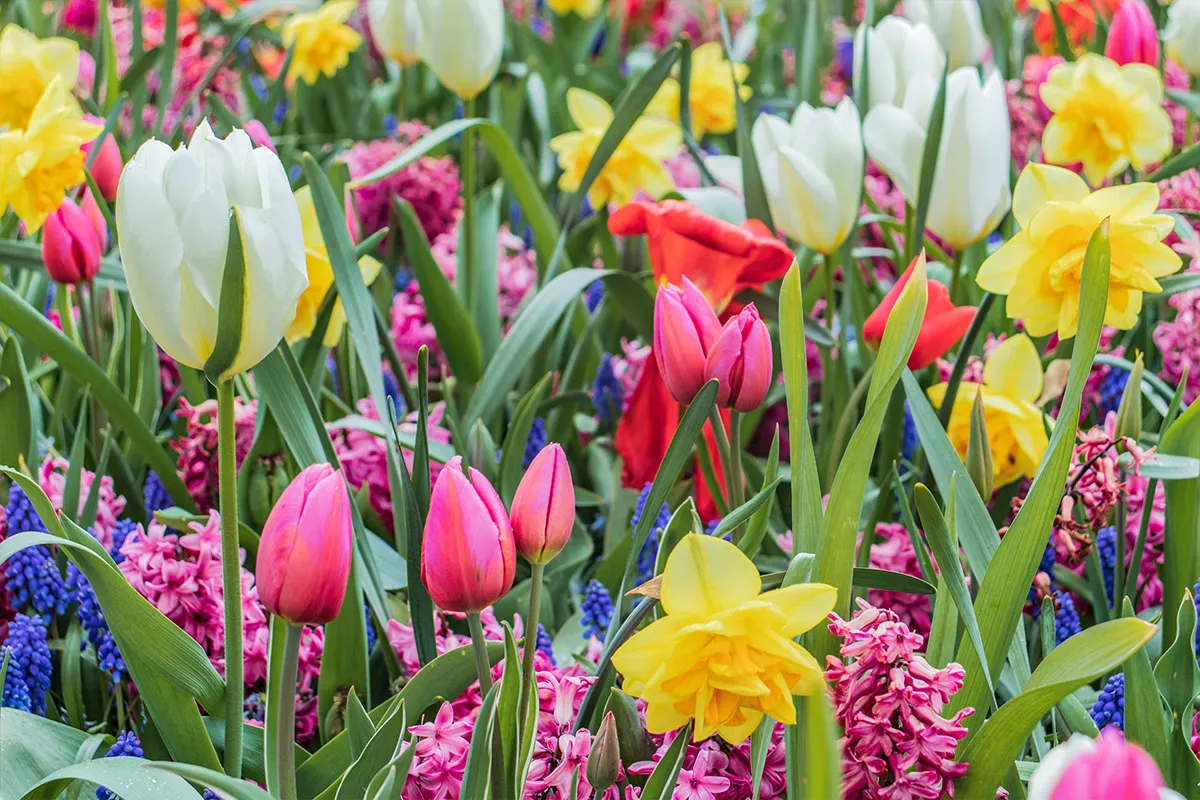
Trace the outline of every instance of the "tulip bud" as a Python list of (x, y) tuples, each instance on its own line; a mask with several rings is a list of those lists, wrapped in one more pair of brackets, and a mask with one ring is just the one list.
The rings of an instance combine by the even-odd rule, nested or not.
[(685, 277), (683, 289), (667, 283), (660, 288), (655, 302), (654, 323), (654, 351), (660, 373), (672, 396), (679, 403), (690, 403), (705, 381), (705, 361), (709, 350), (722, 330), (715, 312), (699, 288)]
[(353, 532), (349, 500), (342, 475), (329, 464), (317, 463), (302, 470), (283, 492), (264, 525), (257, 555), (256, 577), (259, 596), (269, 612), (296, 624), (323, 624), (333, 620), (342, 608), (351, 566)]
[(1105, 47), (1105, 55), (1119, 64), (1140, 63), (1157, 68), (1160, 52), (1157, 27), (1149, 10), (1142, 0), (1122, 0), (1112, 19), (1107, 36)]
[(571, 534), (575, 518), (575, 499), (571, 473), (562, 447), (556, 443), (544, 447), (533, 460), (518, 486), (512, 504), (510, 518), (517, 551), (532, 564), (545, 564), (552, 560), (565, 546)]
[(256, 119), (250, 119), (245, 122), (245, 130), (251, 141), (256, 147), (264, 147), (273, 153), (277, 152), (270, 134), (263, 123)]
[(265, 525), (271, 511), (277, 504), (288, 485), (289, 480), (282, 453), (264, 458), (256, 458), (243, 465), (243, 470), (248, 470), (246, 498), (247, 521), (252, 527), (260, 529)]
[(443, 85), (465, 100), (473, 99), (490, 84), (497, 72), (504, 44), (505, 22), (503, 0), (416, 0), (418, 18), (420, 22), (419, 55)]
[(460, 455), (448, 461), (438, 475), (432, 493), (424, 533), (421, 566), (421, 578), (434, 602), (443, 610), (461, 613), (478, 613), (505, 595), (511, 587), (515, 573), (515, 546), (508, 516), (496, 491), (478, 470), (471, 468), (464, 472)]
[(1142, 430), (1143, 413), (1141, 384), (1144, 368), (1142, 354), (1136, 356), (1134, 367), (1129, 374), (1117, 412), (1117, 416), (1115, 428), (1115, 438), (1120, 439), (1126, 437), (1136, 442), (1140, 437)]
[(704, 381), (715, 379), (719, 382), (716, 401), (719, 406), (746, 412), (756, 409), (764, 400), (772, 378), (773, 359), (769, 332), (753, 304), (749, 304), (735, 317), (728, 320), (709, 352), (705, 366)]
[[(91, 175), (105, 200), (111, 202), (115, 200), (123, 167), (123, 163), (120, 150), (114, 137), (109, 133), (98, 146), (95, 141), (85, 143), (81, 148), (85, 154), (85, 161), (95, 147), (99, 146), (99, 151), (90, 168)], [(103, 119), (90, 115), (84, 115), (87, 121), (100, 125), (105, 124)]]
[(1200, 74), (1200, 0), (1176, 0), (1168, 7), (1167, 14), (1168, 20), (1163, 32), (1163, 39), (1166, 45), (1168, 55), (1188, 72), (1193, 75)]
[(982, 393), (977, 390), (972, 407), (969, 426), (969, 436), (966, 457), (969, 476), (985, 502), (991, 498), (994, 488), (994, 470), (990, 442), (987, 429)]
[(69, 197), (65, 197), (60, 207), (47, 218), (43, 228), (42, 249), (43, 261), (50, 276), (57, 282), (63, 284), (76, 284), (90, 282), (98, 272), (102, 255), (102, 245), (99, 234), (92, 222), (76, 202)]
[(403, 67), (414, 66), (419, 60), (419, 51), (421, 24), (416, 0), (367, 0), (367, 13), (370, 32), (375, 45), (385, 56)]
[(109, 234), (107, 222), (90, 188), (83, 192), (80, 208), (92, 224), (98, 234), (102, 253), (107, 250), (109, 242)]
[(587, 780), (597, 796), (601, 795), (619, 779), (621, 768), (616, 722), (613, 712), (609, 711), (605, 715), (591, 747), (586, 773)]
[(467, 460), (469, 464), (480, 470), (488, 481), (495, 481), (497, 468), (497, 448), (493, 438), (481, 420), (476, 420), (467, 437)]

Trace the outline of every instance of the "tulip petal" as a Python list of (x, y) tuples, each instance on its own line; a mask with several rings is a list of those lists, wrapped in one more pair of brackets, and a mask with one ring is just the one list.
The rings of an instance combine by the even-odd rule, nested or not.
[(667, 615), (678, 614), (712, 616), (725, 609), (732, 608), (757, 596), (761, 588), (761, 580), (757, 568), (731, 543), (719, 538), (688, 533), (668, 557), (662, 584), (662, 606)]
[(1036, 346), (1028, 336), (1021, 334), (1008, 338), (994, 349), (984, 365), (983, 377), (986, 385), (1008, 396), (1032, 403), (1040, 397), (1042, 389), (1043, 370)]
[(915, 203), (925, 140), (925, 130), (905, 110), (892, 106), (879, 106), (872, 109), (864, 120), (863, 137), (868, 156), (890, 177), (910, 203)]

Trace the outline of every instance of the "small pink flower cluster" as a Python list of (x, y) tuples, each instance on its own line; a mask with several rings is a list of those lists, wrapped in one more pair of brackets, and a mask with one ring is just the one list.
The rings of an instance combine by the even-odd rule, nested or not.
[(835, 717), (845, 730), (841, 743), (845, 779), (844, 796), (848, 800), (930, 800), (953, 795), (953, 781), (964, 776), (969, 765), (954, 760), (957, 744), (968, 732), (961, 722), (974, 711), (966, 707), (950, 718), (942, 716), (945, 704), (962, 686), (965, 670), (955, 662), (936, 670), (917, 652), (922, 640), (890, 610), (875, 608), (860, 598), (859, 609), (848, 622), (833, 614), (830, 630), (843, 640), (840, 659), (829, 655), (826, 677), (832, 690)]
[[(410, 202), (426, 235), (431, 241), (454, 228), (462, 207), (460, 174), (451, 156), (437, 158), (425, 155), (382, 181), (352, 190), (362, 237), (368, 236), (388, 225), (394, 196)], [(397, 157), (430, 130), (418, 120), (399, 123), (393, 138), (359, 142), (341, 156), (349, 168), (351, 178), (356, 180), (383, 166)]]
[(623, 401), (622, 413), (627, 409), (635, 388), (652, 351), (650, 345), (643, 345), (640, 341), (621, 338), (621, 353), (612, 355), (610, 362), (614, 376), (617, 380), (621, 388)]
[[(867, 196), (880, 212), (893, 218), (902, 224), (905, 216), (905, 201), (901, 192), (889, 178), (880, 171), (874, 162), (868, 161), (864, 179), (864, 187)], [(863, 246), (873, 248), (891, 248), (894, 242), (897, 247), (903, 247), (903, 235), (897, 232), (891, 237), (887, 236), (878, 221), (872, 221), (861, 227)], [(893, 280), (897, 277), (893, 259), (879, 258), (872, 261), (878, 277)], [(864, 201), (860, 214), (865, 215), (874, 213), (870, 205)]]
[[(367, 486), (371, 507), (390, 531), (392, 525), (392, 511), (387, 462), (387, 444), (378, 436), (353, 426), (356, 417), (351, 416), (327, 426), (347, 481), (358, 491)], [(445, 443), (450, 442), (450, 431), (440, 425), (445, 411), (444, 404), (438, 403), (429, 408), (427, 434), (432, 442)], [(370, 397), (358, 401), (359, 420), (380, 421), (380, 416)], [(403, 433), (415, 435), (417, 428), (417, 411), (406, 416), (397, 428)], [(407, 467), (411, 472), (414, 456), (412, 450), (401, 449)], [(441, 468), (441, 463), (430, 460), (430, 480), (435, 480)]]
[[(917, 577), (922, 576), (912, 541), (905, 526), (900, 523), (878, 523), (875, 530), (876, 540), (870, 549), (870, 568), (892, 571)], [(930, 597), (915, 594), (868, 589), (868, 599), (871, 605), (890, 609), (896, 613), (900, 620), (924, 640), (930, 632), (932, 622)]]
[[(738, 746), (731, 746), (718, 738), (711, 738), (698, 743), (690, 741), (686, 746), (682, 768), (671, 800), (741, 800), (753, 796), (753, 774), (749, 739)], [(786, 755), (783, 742), (784, 725), (776, 724), (768, 748), (761, 779), (759, 797), (763, 800), (780, 800), (786, 797)], [(629, 774), (647, 777), (662, 759), (676, 736), (675, 732), (653, 738), (658, 747), (651, 759), (630, 765)], [(621, 800), (637, 800), (641, 791), (630, 787)], [(607, 794), (603, 800), (611, 800)]]
[[(1136, 610), (1140, 611), (1163, 602), (1163, 586), (1158, 573), (1163, 561), (1163, 549), (1165, 530), (1165, 488), (1163, 482), (1159, 482), (1150, 506), (1146, 540), (1139, 572), (1137, 587), (1130, 587), (1137, 599)], [(1131, 565), (1146, 503), (1150, 479), (1140, 475), (1131, 475), (1126, 478), (1126, 527), (1125, 568)]]
[[(111, 477), (106, 476), (101, 479), (98, 495), (97, 513), (92, 529), (97, 538), (106, 550), (111, 549), (113, 542), (113, 533), (118, 517), (125, 508), (126, 498), (115, 493)], [(66, 459), (48, 456), (42, 464), (38, 473), (39, 485), (55, 508), (61, 510), (70, 466)], [(79, 492), (79, 508), (75, 509), (76, 514), (81, 511), (93, 486), (95, 474), (82, 468)]]
[[(1188, 135), (1188, 110), (1168, 98), (1164, 103), (1164, 107), (1172, 122), (1173, 132), (1173, 148), (1179, 148), (1188, 145), (1191, 141)], [(1163, 64), (1164, 69), (1163, 74), (1165, 88), (1188, 91), (1190, 84), (1190, 77), (1185, 69), (1170, 59), (1166, 59)]]
[[(215, 507), (218, 488), (218, 448), (217, 401), (209, 399), (193, 406), (185, 399), (181, 399), (177, 414), (186, 421), (185, 433), (171, 443), (178, 454), (177, 467), (180, 476), (202, 513)], [(257, 402), (235, 398), (235, 409), (234, 413), (236, 461), (239, 468), (253, 445)]]
[[(1088, 376), (1083, 392), (1080, 413), (1081, 422), (1089, 414), (1095, 411), (1101, 414), (1113, 409), (1105, 408), (1104, 385), (1106, 380), (1114, 368), (1103, 364), (1094, 364)], [(1111, 345), (1121, 331), (1111, 326), (1103, 326), (1101, 333), (1098, 352), (1110, 354), (1116, 356), (1123, 356), (1126, 351), (1123, 345), (1114, 347)]]

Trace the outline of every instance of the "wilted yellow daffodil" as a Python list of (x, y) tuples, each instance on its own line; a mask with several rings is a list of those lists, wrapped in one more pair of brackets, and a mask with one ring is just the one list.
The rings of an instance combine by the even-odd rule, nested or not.
[(836, 588), (823, 584), (800, 584), (759, 594), (762, 582), (756, 567), (736, 546), (722, 539), (689, 533), (671, 552), (662, 577), (661, 600), (665, 615), (629, 639), (614, 655), (613, 664), (624, 676), (624, 692), (647, 701), (646, 721), (649, 732), (663, 733), (680, 728), (690, 719), (695, 719), (694, 740), (698, 742), (716, 733), (733, 745), (744, 741), (759, 724), (764, 714), (786, 724), (796, 721), (792, 697), (824, 690), (823, 671), (811, 654), (792, 639), (823, 621), (836, 602)]
[(1082, 163), (1087, 180), (1094, 186), (1119, 173), (1131, 164), (1139, 170), (1148, 164), (1160, 161), (1169, 153), (1172, 145), (1172, 124), (1163, 106), (1163, 83), (1158, 69), (1135, 62), (1122, 66), (1103, 56), (1088, 52), (1074, 62), (1063, 63), (1053, 68), (1039, 91), (1042, 102), (1054, 113), (1043, 131), (1042, 144), (1045, 161), (1055, 164)]
[[(1006, 340), (997, 346), (984, 365), (983, 384), (962, 383), (956, 395), (947, 433), (960, 457), (965, 460), (970, 433), (970, 413), (977, 393), (982, 395), (985, 418), (994, 471), (994, 484), (997, 488), (1023, 477), (1033, 478), (1048, 446), (1044, 413), (1034, 404), (1042, 392), (1043, 370), (1035, 345), (1027, 335), (1019, 334)], [(933, 405), (940, 405), (945, 395), (947, 384), (943, 383), (928, 388), (928, 395)]]
[[(610, 203), (621, 205), (632, 201), (640, 189), (656, 199), (675, 187), (663, 163), (677, 152), (682, 143), (682, 135), (678, 125), (652, 117), (642, 117), (635, 122), (606, 163), (588, 191), (588, 200), (595, 209)], [(600, 141), (613, 119), (612, 109), (603, 99), (582, 89), (572, 88), (567, 92), (567, 106), (572, 119), (580, 130), (559, 135), (550, 140), (550, 147), (558, 156), (558, 164), (564, 171), (558, 182), (560, 189), (573, 192), (579, 188), (584, 173)]]
[(7, 24), (0, 31), (0, 128), (26, 128), (35, 108), (53, 78), (57, 77), (68, 90), (74, 86), (78, 76), (79, 50), (75, 42), (62, 38), (39, 39), (28, 31), (15, 24)]
[(602, 0), (547, 0), (546, 4), (558, 15), (564, 16), (572, 12), (587, 20), (595, 15), (601, 6)]
[[(693, 135), (698, 139), (708, 132), (723, 134), (731, 132), (736, 128), (736, 104), (733, 81), (736, 76), (738, 92), (744, 101), (751, 96), (752, 90), (743, 84), (749, 73), (749, 66), (740, 62), (731, 63), (726, 59), (720, 42), (710, 42), (696, 48), (692, 55), (689, 85), (689, 106)], [(680, 121), (681, 88), (678, 79), (673, 76), (664, 82), (652, 100), (648, 112), (676, 122)]]
[(979, 286), (992, 293), (1007, 295), (1007, 315), (1024, 321), (1026, 330), (1035, 337), (1056, 331), (1061, 339), (1076, 335), (1082, 266), (1089, 237), (1105, 218), (1110, 219), (1111, 270), (1105, 324), (1128, 330), (1135, 325), (1142, 306), (1142, 293), (1162, 290), (1156, 279), (1173, 273), (1181, 267), (1181, 257), (1161, 241), (1173, 228), (1173, 217), (1156, 213), (1160, 192), (1153, 183), (1137, 183), (1104, 188), (1090, 193), (1083, 180), (1067, 169), (1031, 163), (1024, 169), (1015, 187), (1012, 212), (1022, 229), (985, 261), (976, 275)]
[[(310, 188), (305, 186), (295, 192), (303, 233), (308, 281), (308, 286), (298, 300), (295, 317), (285, 334), (286, 339), (290, 344), (312, 335), (322, 305), (328, 292), (334, 283), (334, 276), (327, 249), (320, 228), (312, 198)], [(332, 347), (338, 343), (346, 322), (343, 304), (340, 298), (335, 300), (323, 341), (323, 346)], [(372, 256), (363, 256), (358, 263), (364, 283), (369, 287), (380, 273), (381, 264)]]
[(349, 54), (362, 45), (363, 39), (359, 33), (345, 24), (357, 6), (354, 0), (331, 0), (321, 5), (316, 11), (295, 14), (287, 20), (282, 29), (282, 42), (285, 48), (292, 48), (292, 59), (288, 77), (298, 77), (307, 84), (314, 84), (320, 75), (331, 77), (349, 62)]
[(58, 76), (54, 76), (36, 105), (25, 129), (14, 129), (0, 133), (0, 210), (9, 203), (31, 236), (38, 231), (47, 217), (61, 205), (66, 190), (84, 181), (84, 154), (80, 146), (97, 138), (103, 127), (83, 120), (80, 109)]

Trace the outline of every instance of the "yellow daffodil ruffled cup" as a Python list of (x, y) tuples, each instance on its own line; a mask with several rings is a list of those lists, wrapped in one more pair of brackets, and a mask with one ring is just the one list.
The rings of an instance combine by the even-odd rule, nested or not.
[[(709, 42), (699, 47), (692, 53), (689, 86), (689, 108), (693, 135), (700, 140), (706, 133), (725, 134), (732, 132), (736, 126), (736, 101), (731, 73), (736, 81), (741, 100), (748, 100), (753, 91), (743, 83), (749, 74), (749, 66), (740, 62), (731, 62), (725, 58), (722, 46), (719, 42)], [(681, 89), (677, 76), (666, 79), (651, 102), (647, 113), (680, 122)]]
[(986, 291), (1007, 296), (1007, 316), (1022, 319), (1029, 335), (1042, 337), (1056, 331), (1061, 339), (1076, 335), (1082, 266), (1089, 238), (1104, 219), (1110, 219), (1111, 273), (1104, 324), (1127, 330), (1136, 324), (1145, 293), (1162, 291), (1156, 279), (1175, 273), (1181, 266), (1181, 257), (1161, 241), (1173, 230), (1173, 217), (1156, 213), (1160, 192), (1154, 184), (1138, 183), (1110, 187), (1091, 192), (1081, 178), (1067, 169), (1031, 163), (1021, 174), (1014, 191), (1012, 213), (1022, 229), (982, 263), (977, 276), (978, 285)]
[[(970, 433), (970, 415), (976, 394), (981, 394), (994, 472), (994, 485), (998, 488), (1023, 477), (1033, 478), (1048, 446), (1047, 427), (1049, 420), (1035, 403), (1043, 389), (1043, 370), (1036, 347), (1028, 336), (1020, 334), (1006, 340), (996, 347), (984, 365), (982, 384), (962, 382), (956, 395), (947, 433), (959, 456), (965, 460)], [(928, 388), (928, 395), (934, 406), (943, 402), (948, 384), (942, 383)]]
[[(678, 125), (663, 119), (644, 116), (635, 122), (606, 163), (588, 191), (588, 200), (595, 209), (611, 203), (622, 205), (631, 202), (640, 189), (656, 200), (675, 186), (663, 163), (677, 152), (682, 143), (682, 134)], [(575, 192), (580, 187), (583, 175), (600, 141), (613, 119), (612, 109), (603, 99), (592, 93), (572, 87), (567, 94), (567, 107), (572, 119), (579, 129), (554, 137), (550, 142), (551, 149), (557, 154), (559, 166), (564, 170), (558, 184), (564, 191)]]
[(823, 584), (800, 584), (759, 594), (763, 583), (756, 567), (737, 547), (723, 539), (694, 534), (687, 534), (668, 557), (661, 584), (662, 617), (629, 639), (613, 656), (613, 665), (625, 676), (624, 691), (647, 702), (646, 723), (651, 733), (663, 733), (681, 728), (693, 718), (695, 742), (717, 734), (733, 745), (745, 741), (766, 714), (783, 723), (795, 722), (793, 695), (807, 695), (824, 690), (823, 671), (811, 654), (792, 639), (823, 621), (836, 603), (836, 588)]
[(350, 53), (356, 50), (364, 42), (361, 34), (345, 24), (357, 6), (354, 0), (331, 0), (314, 11), (294, 14), (285, 23), (282, 30), (283, 47), (292, 49), (292, 60), (289, 70), (289, 78), (299, 77), (305, 83), (314, 84), (320, 76), (333, 77), (339, 69), (347, 65)]

